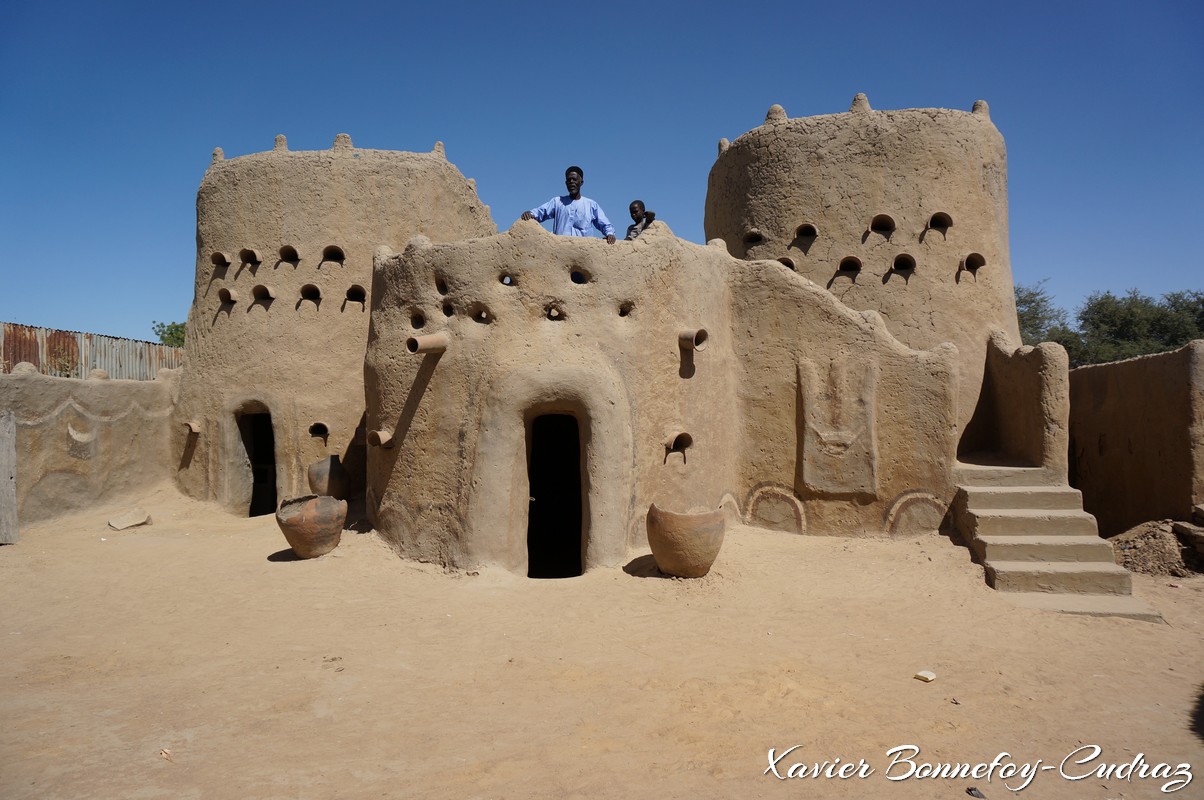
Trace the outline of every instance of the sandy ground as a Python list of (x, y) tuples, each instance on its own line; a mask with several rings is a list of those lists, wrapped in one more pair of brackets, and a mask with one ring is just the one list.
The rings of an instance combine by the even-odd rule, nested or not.
[[(734, 529), (710, 576), (693, 582), (648, 576), (648, 555), (626, 569), (598, 570), (576, 579), (536, 582), (493, 569), (465, 576), (399, 560), (371, 534), (345, 533), (342, 546), (322, 559), (294, 562), (271, 516), (244, 520), (163, 489), (139, 501), (154, 516), (154, 526), (118, 533), (105, 529), (109, 508), (23, 529), (21, 544), (0, 549), (0, 797), (6, 798), (830, 798), (962, 798), (970, 785), (989, 798), (1154, 798), (1168, 779), (1067, 778), (1144, 755), (1145, 763), (1191, 764), (1192, 784), (1172, 796), (1204, 798), (1204, 578), (1135, 577), (1135, 591), (1162, 611), (1168, 624), (1075, 617), (1021, 609), (987, 587), (967, 551), (938, 536), (897, 541), (803, 537)], [(915, 763), (988, 763), (1003, 751), (1010, 763), (1051, 765), (1017, 795), (999, 778), (899, 778), (914, 769), (902, 760), (892, 768), (888, 749), (909, 744), (921, 748)], [(774, 778), (767, 754), (798, 745), (777, 769), (817, 760), (866, 761), (866, 777)], [(1090, 765), (1057, 764), (1084, 744), (1103, 748)], [(922, 668), (937, 673), (931, 684), (912, 678)]]

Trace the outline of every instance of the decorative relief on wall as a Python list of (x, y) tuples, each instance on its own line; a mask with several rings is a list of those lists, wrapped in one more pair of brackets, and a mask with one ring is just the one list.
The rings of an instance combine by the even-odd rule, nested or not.
[(751, 492), (746, 504), (748, 508), (748, 524), (763, 528), (801, 534), (806, 532), (807, 527), (805, 509), (790, 487), (776, 484), (763, 484), (758, 486)]
[(877, 453), (874, 432), (874, 397), (877, 373), (877, 364), (855, 358), (815, 360), (801, 358), (798, 367), (800, 414), (799, 459), (804, 490), (822, 495), (877, 495)]

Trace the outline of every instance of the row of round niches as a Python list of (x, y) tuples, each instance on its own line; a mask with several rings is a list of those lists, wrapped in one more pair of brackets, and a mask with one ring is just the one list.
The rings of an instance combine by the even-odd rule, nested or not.
[[(878, 214), (871, 219), (866, 232), (877, 234), (887, 239), (893, 236), (897, 228), (895, 220), (888, 214)], [(921, 236), (929, 230), (935, 230), (945, 236), (954, 223), (950, 214), (943, 212), (937, 212), (931, 216)], [(795, 239), (807, 242), (812, 242), (820, 237), (819, 228), (814, 223), (802, 223), (795, 231)], [(746, 232), (743, 239), (745, 246), (754, 246), (765, 242), (764, 234), (754, 227)]]
[[(902, 253), (894, 257), (890, 268), (891, 272), (906, 274), (914, 274), (917, 269), (917, 263), (914, 257), (906, 253)], [(986, 260), (984, 256), (978, 253), (970, 253), (960, 260), (957, 271), (968, 271), (976, 276), (978, 270), (986, 266)], [(838, 264), (837, 273), (854, 274), (859, 273), (863, 267), (860, 259), (854, 256), (845, 256)], [(792, 270), (797, 268), (795, 261), (789, 257), (783, 257), (776, 259), (786, 267)]]
[[(474, 301), (460, 311), (474, 321), (483, 324), (491, 324), (498, 319), (490, 308), (484, 303)], [(542, 310), (543, 315), (548, 321), (560, 322), (568, 319), (568, 313), (563, 302), (555, 299), (545, 304)], [(415, 330), (424, 328), (428, 321), (426, 315), (418, 308), (411, 308), (410, 325)], [(619, 317), (628, 318), (635, 309), (635, 301), (626, 300), (619, 303), (616, 310)], [(455, 305), (449, 301), (445, 301), (440, 308), (444, 317), (454, 317), (457, 312)]]
[[(251, 303), (269, 304), (277, 298), (277, 291), (269, 285), (260, 284), (253, 287), (251, 291)], [(320, 288), (313, 284), (307, 284), (301, 287), (299, 294), (299, 300), (320, 303), (323, 298)], [(361, 285), (353, 285), (345, 292), (345, 301), (366, 304), (367, 296), (366, 290)], [(219, 301), (224, 305), (232, 305), (240, 302), (240, 294), (235, 290), (223, 287), (218, 292)]]
[[(252, 248), (244, 248), (238, 252), (237, 261), (228, 253), (221, 251), (214, 251), (210, 257), (210, 262), (216, 269), (223, 270), (228, 268), (235, 263), (252, 267), (259, 267), (265, 260), (263, 255), (259, 250)], [(285, 245), (279, 248), (275, 265), (289, 264), (295, 268), (299, 266), (302, 259), (297, 249), (290, 245)], [(346, 257), (344, 250), (336, 245), (328, 245), (323, 249), (318, 266), (328, 263), (344, 264)]]
[[(568, 279), (572, 284), (582, 285), (594, 282), (594, 277), (588, 270), (579, 266), (573, 266), (568, 269)], [(518, 278), (514, 273), (503, 271), (498, 274), (497, 279), (501, 285), (513, 288), (518, 286)], [(438, 274), (435, 278), (435, 285), (439, 295), (447, 295), (451, 290), (446, 278)]]

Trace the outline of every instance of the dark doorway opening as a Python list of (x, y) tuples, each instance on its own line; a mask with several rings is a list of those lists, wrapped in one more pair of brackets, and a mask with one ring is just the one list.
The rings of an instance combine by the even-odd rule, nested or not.
[(252, 486), (248, 516), (257, 516), (275, 513), (277, 507), (275, 449), (274, 448), (274, 436), (270, 412), (239, 414), (237, 420), (241, 438), (251, 470)]
[(577, 418), (567, 414), (548, 414), (535, 417), (530, 426), (528, 469), (530, 492), (527, 539), (529, 571), (530, 578), (560, 578), (581, 576), (582, 570), (584, 541), (582, 527), (582, 495), (580, 433)]

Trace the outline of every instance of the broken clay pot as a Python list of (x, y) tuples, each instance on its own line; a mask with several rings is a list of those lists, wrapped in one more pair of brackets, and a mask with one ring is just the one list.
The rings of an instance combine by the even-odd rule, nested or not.
[(725, 521), (722, 508), (711, 511), (680, 514), (663, 510), (652, 504), (647, 515), (647, 531), (649, 546), (660, 571), (673, 576), (691, 578), (705, 576), (709, 571), (722, 545), (725, 529)]
[(276, 513), (276, 519), (286, 539), (298, 557), (304, 559), (313, 558), (328, 553), (339, 544), (348, 508), (347, 502), (330, 496), (319, 496), (311, 495), (284, 501)]
[(320, 496), (328, 496), (342, 500), (347, 498), (349, 483), (349, 477), (342, 463), (338, 454), (328, 456), (310, 465), (306, 474), (311, 491)]

